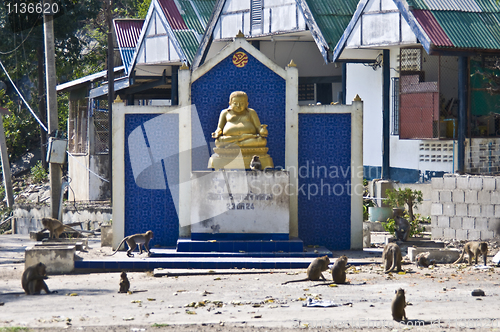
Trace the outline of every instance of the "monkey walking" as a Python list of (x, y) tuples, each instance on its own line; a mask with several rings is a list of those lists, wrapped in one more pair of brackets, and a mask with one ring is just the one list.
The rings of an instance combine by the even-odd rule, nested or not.
[(153, 237), (154, 233), (150, 230), (145, 233), (131, 235), (124, 238), (117, 247), (117, 248), (110, 256), (114, 255), (120, 248), (125, 241), (129, 248), (127, 251), (127, 257), (134, 257), (132, 252), (138, 245), (141, 255), (143, 251), (141, 246), (142, 244), (150, 257), (151, 253), (149, 247), (149, 242)]
[(44, 228), (38, 233), (40, 233), (46, 230), (49, 230), (49, 237), (52, 238), (59, 238), (59, 236), (63, 233), (65, 229), (69, 229), (79, 234), (81, 234), (81, 232), (74, 229), (69, 226), (65, 225), (60, 221), (58, 219), (50, 218), (43, 218), (42, 217), (41, 222)]
[(472, 265), (472, 259), (474, 256), (476, 265), (478, 262), (478, 258), (480, 254), (483, 256), (483, 261), (484, 265), (487, 265), (487, 260), (488, 246), (486, 242), (483, 242), (474, 241), (466, 243), (462, 251), (461, 256), (452, 264), (456, 264), (462, 262), (466, 252), (468, 255), (468, 265)]
[(283, 285), (294, 282), (300, 282), (309, 280), (312, 281), (326, 280), (322, 273), (324, 271), (328, 270), (328, 266), (330, 263), (328, 256), (324, 256), (315, 258), (309, 265), (307, 269), (307, 278), (296, 280), (287, 281), (281, 284)]
[(392, 272), (396, 269), (396, 271), (401, 271), (401, 264), (402, 258), (401, 251), (398, 245), (394, 243), (390, 243), (385, 245), (382, 256), (384, 267), (384, 273)]
[(394, 320), (399, 321), (403, 320), (403, 318), (406, 322), (407, 318), (405, 312), (406, 302), (404, 290), (400, 288), (396, 291), (396, 295), (392, 302), (391, 307), (392, 315)]
[(336, 259), (333, 267), (331, 271), (333, 281), (338, 284), (344, 284), (346, 281), (346, 275), (347, 263), (348, 259), (347, 256), (343, 255)]
[(22, 286), (24, 290), (27, 295), (39, 295), (42, 289), (48, 294), (58, 293), (55, 291), (51, 292), (43, 279), (48, 279), (46, 272), (46, 266), (41, 262), (37, 264), (26, 268), (22, 275)]
[(128, 292), (130, 288), (130, 283), (127, 277), (127, 276), (126, 272), (121, 272), (119, 286), (119, 292), (117, 293), (128, 293)]

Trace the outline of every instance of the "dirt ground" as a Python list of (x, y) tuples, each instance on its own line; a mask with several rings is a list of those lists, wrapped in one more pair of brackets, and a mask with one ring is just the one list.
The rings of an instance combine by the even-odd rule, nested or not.
[[(147, 331), (289, 331), (304, 329), (325, 331), (340, 329), (347, 331), (372, 330), (392, 330), (433, 331), (473, 329), (477, 331), (500, 331), (500, 276), (498, 267), (479, 268), (462, 265), (439, 265), (431, 269), (421, 269), (412, 264), (402, 265), (405, 271), (401, 273), (383, 274), (380, 264), (381, 259), (378, 255), (371, 264), (351, 267), (348, 271), (349, 284), (331, 286), (309, 281), (282, 285), (283, 281), (305, 278), (305, 270), (180, 270), (158, 271), (164, 276), (156, 276), (151, 272), (128, 272), (132, 294), (118, 294), (119, 273), (105, 273), (53, 275), (46, 281), (51, 290), (57, 290), (57, 294), (33, 296), (23, 295), (20, 280), (24, 267), (24, 252), (8, 245), (9, 241), (3, 241), (7, 235), (0, 235), (0, 248), (0, 331), (15, 331), (14, 327), (27, 327), (35, 331)], [(390, 305), (397, 288), (404, 288), (406, 293), (408, 323), (398, 323), (392, 320)], [(89, 253), (79, 255), (101, 255), (109, 250), (92, 243)], [(307, 299), (338, 305), (334, 307), (306, 307)], [(470, 295), (474, 289), (483, 289), (485, 296), (477, 297)], [(490, 252), (489, 259), (494, 255), (496, 251)], [(125, 256), (124, 251), (116, 254)], [(23, 240), (26, 246), (30, 240)], [(323, 273), (330, 280), (331, 275)]]

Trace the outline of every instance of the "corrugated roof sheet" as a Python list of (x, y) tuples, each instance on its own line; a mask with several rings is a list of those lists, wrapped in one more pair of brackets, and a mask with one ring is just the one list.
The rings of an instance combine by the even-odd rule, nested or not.
[(206, 27), (210, 18), (216, 2), (216, 0), (191, 0), (197, 10), (199, 15), (202, 22), (201, 22), (204, 28)]
[(358, 0), (306, 0), (306, 1), (317, 24), (330, 47), (332, 51), (344, 32), (357, 8)]
[(201, 35), (204, 33), (204, 26), (200, 21), (196, 12), (192, 5), (190, 0), (178, 0), (182, 8), (181, 16), (189, 29), (193, 29)]
[(433, 43), (437, 47), (449, 47), (463, 49), (471, 49), (500, 50), (500, 5), (494, 0), (407, 0), (412, 9), (413, 14)]
[(119, 48), (128, 47), (135, 48), (140, 35), (144, 20), (134, 19), (114, 19), (114, 26), (118, 44)]
[(181, 15), (174, 0), (158, 0), (158, 2), (162, 8), (165, 15), (172, 29), (177, 30), (184, 30), (188, 28)]
[(121, 47), (120, 52), (122, 59), (122, 61), (125, 67), (126, 73), (129, 73), (129, 69), (131, 65), (135, 51), (135, 48), (122, 48)]
[(195, 55), (199, 45), (199, 41), (198, 40), (195, 32), (191, 30), (174, 30), (174, 34), (180, 44), (182, 49), (186, 55), (188, 63), (192, 64)]
[(444, 31), (441, 26), (436, 20), (434, 16), (431, 11), (425, 10), (414, 10), (413, 14), (417, 20), (424, 29), (429, 36), (433, 44), (437, 46), (441, 46), (452, 47), (453, 44)]

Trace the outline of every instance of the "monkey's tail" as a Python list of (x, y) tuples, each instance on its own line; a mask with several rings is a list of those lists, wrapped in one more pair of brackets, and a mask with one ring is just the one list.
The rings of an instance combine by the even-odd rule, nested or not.
[(465, 253), (465, 249), (463, 249), (461, 255), (453, 264), (457, 264), (461, 262), (463, 260)]
[(122, 245), (125, 241), (126, 239), (124, 238), (117, 247), (117, 248), (113, 253), (109, 255), (104, 255), (107, 256), (112, 256), (118, 252)]
[(305, 278), (304, 279), (294, 280), (287, 281), (281, 284), (284, 285), (289, 283), (300, 282), (307, 281), (311, 279)]
[(394, 251), (392, 256), (393, 256), (392, 263), (391, 267), (387, 270), (383, 272), (388, 273), (393, 272), (396, 268), (397, 263), (396, 261), (397, 255), (395, 251)]

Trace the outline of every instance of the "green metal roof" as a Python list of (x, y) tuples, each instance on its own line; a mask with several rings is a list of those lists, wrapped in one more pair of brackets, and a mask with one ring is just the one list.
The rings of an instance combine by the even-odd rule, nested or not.
[(201, 20), (204, 27), (206, 27), (210, 18), (212, 14), (212, 12), (215, 6), (216, 0), (191, 0), (191, 1), (195, 6), (197, 10)]
[(188, 28), (192, 29), (199, 33), (201, 36), (204, 32), (204, 27), (200, 21), (197, 14), (190, 1), (188, 0), (178, 0), (182, 8), (182, 10), (181, 15)]
[(195, 55), (198, 48), (199, 44), (196, 34), (193, 30), (174, 30), (173, 32), (181, 46), (181, 47), (185, 54), (187, 58), (188, 63), (192, 63)]
[(359, 0), (305, 0), (323, 36), (326, 40), (329, 46), (332, 51), (343, 34), (356, 10)]

